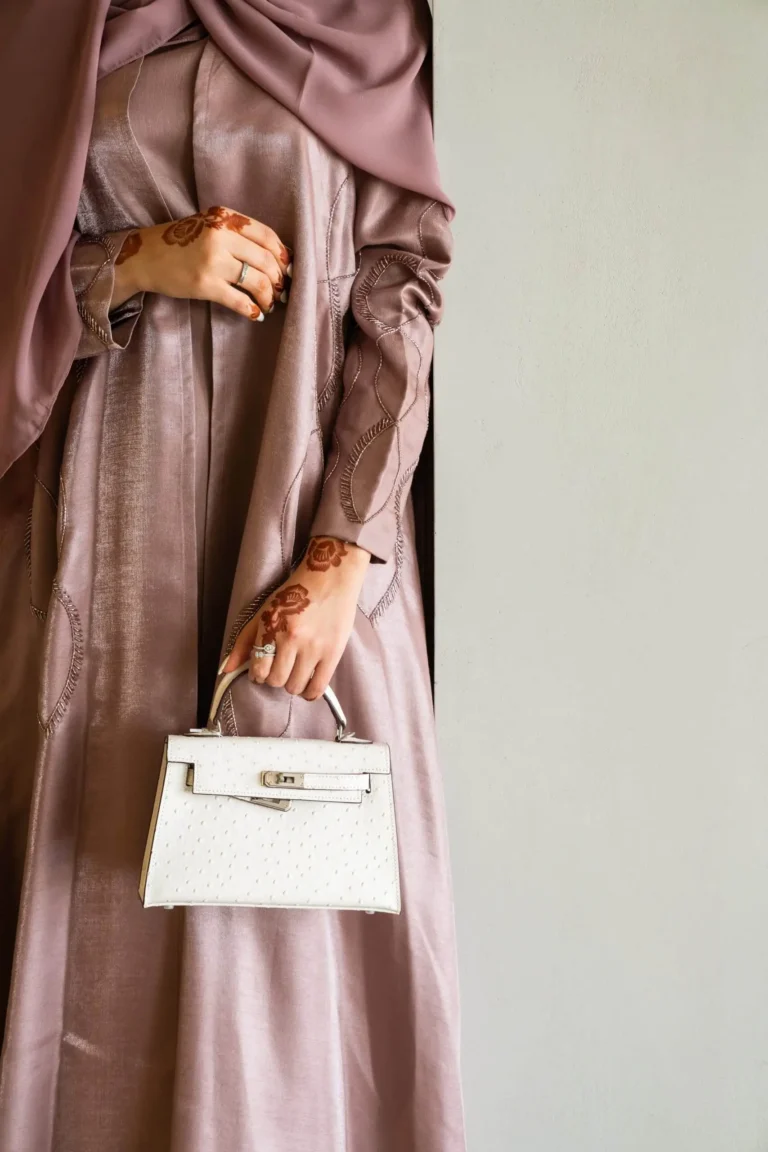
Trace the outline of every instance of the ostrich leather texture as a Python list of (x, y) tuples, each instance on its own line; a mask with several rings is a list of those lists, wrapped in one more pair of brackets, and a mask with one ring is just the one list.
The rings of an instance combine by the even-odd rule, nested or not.
[[(400, 912), (399, 871), (389, 747), (385, 744), (304, 739), (187, 735), (167, 738), (138, 892), (145, 907), (207, 904)], [(283, 811), (250, 802), (251, 798), (290, 801), (290, 807)], [(296, 783), (291, 787), (271, 786), (263, 781), (276, 773)]]

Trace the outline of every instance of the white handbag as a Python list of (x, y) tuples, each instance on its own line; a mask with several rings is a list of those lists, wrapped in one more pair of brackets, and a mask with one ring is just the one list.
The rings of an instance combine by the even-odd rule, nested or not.
[(223, 678), (217, 687), (206, 728), (167, 737), (139, 884), (139, 894), (145, 907), (185, 905), (228, 905), (346, 909), (399, 913), (401, 905), (396, 831), (389, 747), (347, 734), (345, 716), (331, 688), (323, 694), (337, 722), (336, 740), (223, 736), (217, 714), (224, 694), (234, 679), (249, 668), (246, 663)]

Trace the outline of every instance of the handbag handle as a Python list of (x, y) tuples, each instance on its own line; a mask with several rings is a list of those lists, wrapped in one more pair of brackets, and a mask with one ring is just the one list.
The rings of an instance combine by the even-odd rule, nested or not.
[[(220, 734), (221, 730), (218, 715), (223, 697), (230, 686), (238, 677), (249, 669), (251, 662), (246, 662), (221, 678), (215, 690), (206, 727), (207, 728), (201, 731)], [(337, 726), (336, 741), (344, 740), (347, 721), (337, 697), (329, 685), (324, 691), (323, 696), (333, 715)]]

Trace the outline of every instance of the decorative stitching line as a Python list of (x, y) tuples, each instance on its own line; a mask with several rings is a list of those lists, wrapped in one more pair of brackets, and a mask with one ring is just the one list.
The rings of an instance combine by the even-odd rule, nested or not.
[(320, 434), (316, 425), (310, 433), (302, 462), (291, 482), (286, 493), (281, 514), (280, 528), (281, 536), (281, 559), (283, 566), (287, 565), (285, 553), (285, 542), (284, 537), (285, 521), (285, 517), (289, 500), (294, 486), (303, 472), (309, 452), (309, 448), (313, 437)]
[(397, 488), (394, 507), (396, 523), (396, 531), (394, 552), (395, 564), (395, 569), (389, 585), (377, 603), (368, 615), (369, 622), (375, 625), (396, 597), (401, 583), (402, 569), (404, 561), (404, 535), (402, 527), (402, 496), (406, 485), (416, 469), (416, 463), (412, 463), (403, 473)]
[(55, 510), (58, 506), (58, 501), (51, 491), (38, 475), (35, 475), (34, 480), (43, 490), (50, 499)]
[(380, 342), (384, 337), (385, 333), (376, 339), (376, 346), (378, 353), (378, 360), (374, 377), (374, 391), (379, 405), (387, 416), (394, 422), (397, 422), (399, 418), (393, 415), (385, 404), (383, 399), (379, 390), (379, 380), (384, 360), (384, 357)]
[(60, 517), (60, 529), (58, 543), (59, 554), (60, 554), (67, 526), (67, 520), (68, 510), (64, 478), (60, 474), (59, 481), (59, 493), (60, 507), (59, 511)]
[(358, 440), (351, 450), (349, 458), (340, 479), (340, 503), (348, 520), (358, 523), (366, 523), (358, 513), (354, 503), (351, 487), (352, 478), (358, 462), (366, 448), (381, 434), (397, 424), (387, 415), (366, 431)]
[(30, 506), (26, 519), (23, 543), (27, 573), (28, 578), (30, 582), (30, 595), (31, 593), (31, 580), (32, 576), (31, 553), (32, 522), (33, 518), (33, 506)]
[(114, 246), (111, 240), (105, 233), (99, 236), (89, 235), (85, 235), (80, 238), (79, 243), (92, 244), (100, 246), (105, 253), (105, 257), (99, 267), (94, 274), (91, 281), (86, 286), (75, 293), (76, 299), (86, 295), (92, 290), (104, 270), (112, 261), (116, 255)]
[(334, 278), (328, 282), (332, 335), (332, 364), (328, 379), (318, 398), (317, 405), (318, 412), (322, 409), (337, 391), (340, 385), (343, 369), (344, 354), (342, 335), (342, 317), (340, 301), (340, 295), (337, 282)]
[(64, 686), (56, 704), (46, 722), (38, 715), (38, 721), (45, 736), (48, 737), (62, 718), (74, 692), (84, 661), (83, 631), (79, 615), (72, 599), (58, 583), (55, 579), (52, 588), (52, 593), (64, 609), (67, 616), (71, 634), (72, 646), (70, 664)]
[(106, 233), (98, 236), (88, 235), (81, 238), (80, 242), (90, 243), (100, 246), (105, 253), (105, 257), (88, 285), (76, 293), (77, 310), (86, 326), (93, 332), (102, 343), (109, 347), (112, 343), (112, 334), (101, 326), (86, 307), (84, 299), (90, 293), (97, 283), (105, 269), (112, 264), (116, 256), (115, 245)]
[(32, 540), (33, 506), (31, 506), (27, 514), (25, 528), (23, 544), (25, 559), (25, 563), (29, 584), (29, 609), (39, 622), (44, 622), (47, 618), (47, 611), (39, 608), (33, 603), (32, 596), (32, 551), (31, 544)]
[[(421, 349), (417, 343), (408, 332), (403, 331), (402, 334), (404, 339), (408, 340), (416, 350), (418, 357), (418, 365), (416, 373), (416, 379), (414, 396), (412, 402), (399, 418), (399, 422), (402, 422), (416, 404), (418, 400), (419, 392), (422, 386), (426, 381), (422, 382), (423, 356)], [(427, 402), (427, 413), (429, 407)]]
[[(413, 270), (420, 282), (426, 284), (430, 297), (430, 302), (434, 305), (434, 296), (430, 283), (420, 274), (421, 264), (411, 253), (397, 252), (381, 257), (372, 267), (354, 293), (361, 314), (381, 330), (375, 342), (378, 352), (378, 361), (374, 379), (374, 389), (377, 400), (386, 417), (387, 423), (381, 420), (365, 432), (352, 449), (340, 481), (340, 502), (347, 519), (360, 523), (367, 523), (385, 508), (395, 487), (396, 479), (381, 507), (370, 517), (363, 519), (356, 508), (352, 491), (354, 473), (365, 450), (373, 440), (390, 426), (396, 427), (398, 455), (398, 473), (400, 464), (400, 426), (418, 402), (423, 364), (423, 355), (417, 343), (404, 329), (418, 318), (418, 314), (396, 326), (387, 324), (376, 317), (370, 306), (370, 297), (375, 287), (388, 267), (394, 263), (400, 263)], [(382, 345), (383, 337), (399, 333), (413, 345), (417, 352), (419, 361), (416, 373), (413, 399), (406, 409), (396, 417), (390, 412), (380, 392), (379, 381), (384, 359)], [(420, 245), (424, 253), (423, 235), (420, 230)]]
[[(34, 616), (41, 622), (46, 622), (48, 612), (36, 606), (32, 600), (32, 540), (33, 506), (30, 506), (25, 527), (24, 542), (25, 559), (30, 587), (29, 607)], [(65, 483), (62, 475), (59, 476), (60, 494), (60, 506), (52, 492), (35, 472), (34, 480), (48, 496), (60, 519), (61, 528), (57, 535), (57, 550), (60, 555), (67, 524), (67, 512)], [(86, 361), (82, 359), (73, 361), (73, 369), (76, 383), (79, 385), (85, 373), (86, 367)], [(36, 451), (39, 458), (40, 448), (39, 441), (36, 445)]]
[(427, 215), (437, 203), (437, 201), (432, 200), (420, 215), (418, 223), (418, 234), (422, 257), (426, 259), (426, 251), (424, 243), (422, 227), (424, 219)]
[(389, 493), (376, 512), (365, 518), (360, 518), (355, 505), (352, 490), (355, 472), (364, 452), (371, 442), (363, 443), (365, 437), (379, 428), (371, 440), (385, 430), (376, 424), (364, 434), (353, 448), (341, 479), (340, 501), (348, 519), (354, 518), (349, 513), (350, 508), (359, 523), (368, 523), (384, 510), (396, 486), (401, 461), (400, 450), (400, 430), (401, 424), (415, 406), (418, 400), (423, 357), (418, 346), (407, 333), (403, 334), (415, 347), (419, 356), (419, 365), (417, 370), (414, 397), (406, 409), (396, 418), (387, 410), (379, 391), (378, 382), (383, 360), (383, 354), (380, 343), (388, 333), (384, 333), (375, 341), (379, 352), (379, 360), (374, 380), (374, 389), (379, 403), (396, 432), (396, 441), (398, 453), (397, 469)]
[(84, 323), (97, 337), (105, 346), (111, 345), (111, 334), (106, 331), (90, 313), (82, 302), (77, 301), (77, 309)]
[(373, 265), (364, 279), (354, 292), (361, 313), (378, 327), (386, 331), (396, 331), (423, 315), (431, 327), (435, 326), (427, 311), (421, 311), (416, 315), (396, 326), (389, 325), (377, 318), (370, 309), (369, 297), (386, 270), (391, 264), (400, 263), (410, 268), (414, 273), (418, 281), (426, 287), (430, 298), (430, 307), (435, 305), (434, 292), (428, 278), (422, 274), (422, 261), (408, 252), (389, 253), (382, 257)]
[(432, 319), (429, 310), (421, 310), (413, 317), (394, 327), (378, 319), (370, 309), (369, 298), (378, 281), (389, 266), (394, 263), (404, 264), (414, 272), (418, 281), (425, 286), (429, 294), (429, 307), (434, 309), (435, 303), (434, 292), (430, 280), (422, 271), (423, 261), (409, 253), (397, 252), (381, 257), (372, 267), (354, 293), (358, 300), (358, 306), (366, 317), (380, 328), (389, 331), (396, 331), (405, 326), (412, 323), (421, 316), (426, 319), (431, 328), (436, 327), (437, 321)]
[(357, 268), (355, 271), (344, 274), (339, 274), (334, 277), (329, 277), (319, 278), (317, 281), (318, 284), (323, 284), (327, 283), (331, 280), (341, 280), (355, 277), (357, 273)]
[[(357, 369), (350, 385), (342, 397), (338, 410), (336, 414), (336, 419), (338, 419), (338, 414), (351, 395), (354, 389), (361, 372), (363, 364), (363, 354), (358, 342), (354, 346), (357, 353), (358, 361)], [(333, 435), (333, 443), (336, 455), (333, 465), (326, 475), (323, 481), (321, 492), (323, 491), (334, 473), (340, 461), (341, 451), (340, 444), (336, 428), (336, 424), (334, 422)]]
[[(384, 333), (376, 339), (376, 344), (379, 354), (379, 358), (374, 379), (374, 390), (380, 406), (387, 415), (399, 426), (406, 418), (417, 403), (420, 388), (423, 359), (421, 350), (415, 340), (405, 331), (402, 325), (388, 333)], [(381, 396), (379, 389), (379, 379), (384, 360), (381, 342), (389, 335), (397, 334), (397, 332), (401, 332), (404, 339), (408, 340), (416, 349), (418, 356), (418, 364), (415, 376), (415, 386), (413, 400), (396, 418), (387, 408)]]
[(337, 278), (331, 278), (331, 235), (337, 206), (342, 193), (350, 178), (347, 174), (338, 189), (331, 206), (326, 234), (326, 269), (331, 320), (332, 349), (331, 364), (329, 375), (318, 400), (318, 407), (322, 408), (339, 387), (343, 366), (344, 354), (342, 334), (342, 318)]

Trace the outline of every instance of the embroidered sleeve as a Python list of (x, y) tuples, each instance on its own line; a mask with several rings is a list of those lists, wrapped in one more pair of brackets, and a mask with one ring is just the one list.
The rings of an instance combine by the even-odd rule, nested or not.
[(143, 293), (138, 293), (112, 311), (111, 304), (114, 286), (115, 263), (119, 256), (125, 240), (136, 229), (126, 229), (98, 236), (82, 235), (74, 245), (70, 268), (78, 310), (83, 326), (76, 358), (87, 358), (108, 350), (126, 348), (143, 305)]
[(342, 396), (335, 420), (322, 493), (311, 528), (311, 536), (334, 536), (357, 544), (371, 552), (374, 560), (387, 561), (395, 548), (398, 523), (427, 431), (429, 407), (429, 376), (433, 347), (433, 329), (441, 318), (443, 304), (440, 281), (450, 263), (452, 238), (446, 213), (441, 203), (398, 188), (376, 178), (359, 176), (355, 224), (357, 269), (352, 286), (350, 306), (352, 320), (344, 359)]

